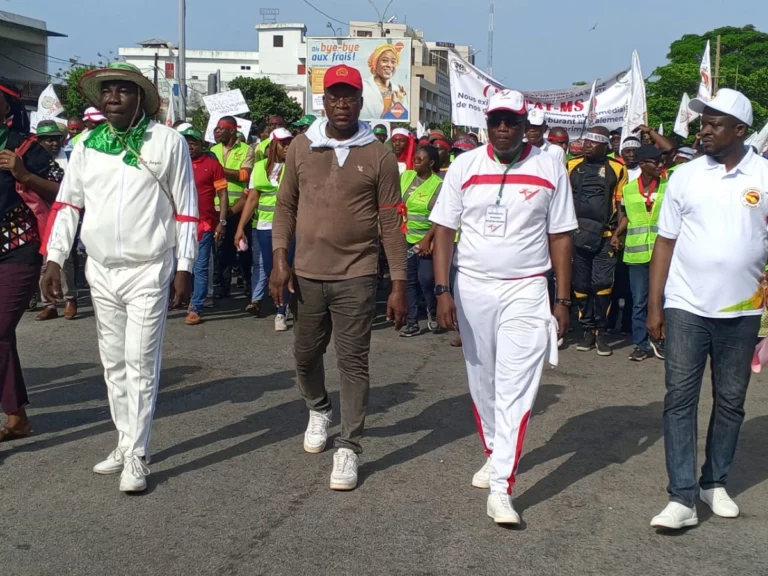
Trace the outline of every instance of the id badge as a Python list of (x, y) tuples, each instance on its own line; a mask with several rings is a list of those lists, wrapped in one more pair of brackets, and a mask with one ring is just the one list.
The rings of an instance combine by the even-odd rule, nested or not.
[(507, 220), (507, 209), (504, 207), (495, 205), (487, 206), (485, 219), (484, 234), (485, 237), (504, 237), (505, 235)]

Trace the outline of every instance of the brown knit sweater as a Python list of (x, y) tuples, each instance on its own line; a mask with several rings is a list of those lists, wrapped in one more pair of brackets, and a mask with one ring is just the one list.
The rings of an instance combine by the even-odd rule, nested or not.
[(379, 245), (379, 220), (381, 225), (382, 240), (393, 280), (407, 280), (406, 244), (400, 228), (401, 218), (397, 210), (401, 197), (398, 165), (393, 153), (378, 141), (364, 146), (351, 147), (343, 167), (339, 166), (335, 151), (329, 148), (310, 149), (310, 140), (304, 135), (299, 135), (289, 147), (282, 182), (280, 186), (272, 233), (273, 249), (288, 248), (295, 233), (296, 239), (295, 271), (298, 276), (318, 280), (341, 280), (376, 274)]

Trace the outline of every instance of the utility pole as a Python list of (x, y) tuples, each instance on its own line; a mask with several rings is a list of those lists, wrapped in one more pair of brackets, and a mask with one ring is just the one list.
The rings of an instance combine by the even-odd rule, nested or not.
[(156, 52), (154, 56), (154, 84), (157, 89), (158, 86), (158, 73), (159, 55), (157, 51)]
[(494, 33), (494, 0), (490, 0), (490, 16), (489, 21), (488, 44), (487, 71), (489, 76), (493, 76), (493, 55)]
[(185, 121), (187, 116), (186, 99), (186, 72), (185, 68), (186, 64), (185, 59), (186, 48), (185, 31), (186, 9), (186, 0), (179, 0), (179, 34), (178, 57), (178, 73), (179, 85), (180, 107), (180, 118)]
[(716, 50), (715, 71), (713, 81), (713, 97), (715, 96), (718, 90), (720, 73), (721, 41), (721, 36), (718, 34), (716, 42)]

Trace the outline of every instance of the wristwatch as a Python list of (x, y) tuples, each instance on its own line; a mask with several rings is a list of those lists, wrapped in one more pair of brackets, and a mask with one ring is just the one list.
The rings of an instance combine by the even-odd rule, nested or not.
[(219, 222), (219, 223), (222, 227), (226, 227), (227, 225), (227, 221), (223, 219), (222, 218)]
[(566, 307), (570, 308), (572, 305), (572, 301), (568, 299), (566, 299), (556, 298), (554, 302), (556, 303), (554, 304), (560, 304)]
[(449, 286), (443, 285), (436, 285), (434, 289), (434, 292), (435, 296), (439, 296), (443, 294), (451, 292)]

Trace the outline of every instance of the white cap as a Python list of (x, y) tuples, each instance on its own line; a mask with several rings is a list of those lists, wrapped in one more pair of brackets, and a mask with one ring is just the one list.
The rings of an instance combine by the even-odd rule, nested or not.
[(175, 129), (179, 132), (183, 132), (185, 131), (193, 128), (193, 125), (189, 123), (185, 122), (180, 124)]
[(90, 107), (85, 110), (84, 115), (84, 120), (89, 120), (95, 122), (102, 122), (106, 120), (106, 119), (103, 115), (96, 107)]
[(543, 126), (546, 122), (545, 114), (543, 110), (538, 108), (532, 108), (528, 113), (528, 121), (530, 125), (535, 126)]
[(271, 138), (274, 140), (283, 141), (281, 140), (292, 139), (294, 136), (285, 128), (279, 127), (274, 130), (271, 134)]
[(705, 108), (709, 108), (733, 117), (751, 127), (753, 120), (753, 110), (751, 102), (748, 98), (738, 91), (726, 88), (723, 88), (718, 91), (716, 96), (708, 102), (697, 97), (689, 102), (689, 110), (703, 115)]
[(490, 99), (486, 115), (496, 111), (508, 111), (517, 114), (526, 114), (527, 112), (524, 95), (518, 91), (510, 90), (503, 90), (493, 95)]

